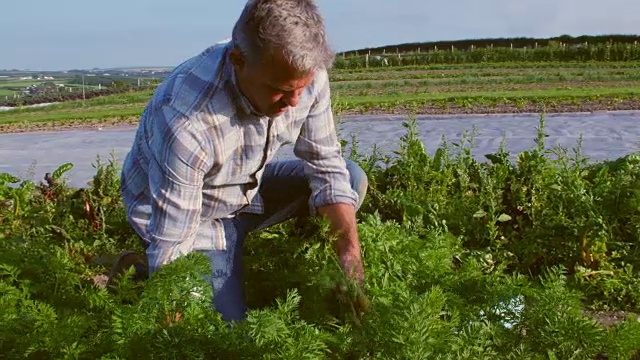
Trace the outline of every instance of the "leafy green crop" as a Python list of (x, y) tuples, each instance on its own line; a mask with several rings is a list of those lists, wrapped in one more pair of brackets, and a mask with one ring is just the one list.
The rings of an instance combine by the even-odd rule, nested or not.
[[(360, 163), (369, 176), (369, 194), (358, 216), (366, 276), (366, 293), (371, 305), (361, 318), (356, 318), (348, 304), (335, 299), (335, 287), (343, 278), (333, 254), (327, 223), (318, 219), (288, 222), (251, 235), (245, 244), (246, 297), (251, 309), (247, 321), (226, 325), (211, 308), (212, 289), (204, 279), (210, 270), (205, 256), (194, 253), (162, 268), (145, 282), (134, 282), (132, 268), (114, 288), (105, 288), (100, 279), (108, 273), (113, 256), (125, 249), (142, 250), (127, 222), (119, 195), (119, 171), (114, 161), (96, 163), (96, 176), (86, 189), (72, 189), (65, 184), (64, 173), (72, 164), (61, 165), (45, 183), (37, 184), (0, 174), (0, 355), (12, 359), (245, 358), (284, 359), (406, 359), (448, 358), (552, 359), (629, 359), (640, 352), (640, 323), (633, 315), (640, 306), (638, 236), (640, 232), (640, 155), (632, 154), (614, 161), (591, 163), (581, 155), (579, 143), (572, 154), (566, 149), (546, 149), (543, 117), (535, 148), (513, 156), (502, 149), (479, 162), (473, 154), (473, 133), (452, 144), (444, 140), (435, 154), (428, 154), (417, 136), (416, 121), (409, 121), (395, 155), (360, 154), (354, 137), (346, 155)], [(609, 327), (599, 323), (587, 310), (625, 310), (630, 317)]]

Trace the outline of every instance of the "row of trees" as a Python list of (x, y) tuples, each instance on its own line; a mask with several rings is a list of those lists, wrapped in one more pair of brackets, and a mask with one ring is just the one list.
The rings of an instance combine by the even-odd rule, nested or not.
[(346, 69), (387, 66), (400, 66), (440, 64), (482, 63), (501, 62), (547, 62), (556, 61), (563, 62), (576, 61), (580, 62), (597, 61), (640, 61), (640, 44), (636, 43), (590, 44), (575, 45), (571, 46), (565, 44), (553, 43), (547, 46), (530, 48), (508, 48), (493, 47), (479, 48), (473, 47), (467, 50), (434, 48), (429, 51), (406, 53), (389, 53), (382, 55), (377, 55), (365, 53), (337, 56), (334, 67), (338, 69)]

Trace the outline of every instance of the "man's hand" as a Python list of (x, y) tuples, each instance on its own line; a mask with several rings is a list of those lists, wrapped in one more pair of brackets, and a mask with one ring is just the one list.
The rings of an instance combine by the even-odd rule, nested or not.
[(319, 213), (329, 219), (334, 233), (337, 237), (335, 248), (341, 266), (351, 284), (339, 283), (335, 293), (338, 300), (346, 309), (355, 323), (360, 325), (360, 319), (369, 306), (369, 302), (367, 298), (364, 294), (364, 282), (365, 276), (361, 256), (361, 252), (356, 223), (355, 210), (353, 206), (346, 204), (335, 204), (322, 207), (318, 209)]
[(344, 204), (333, 204), (318, 208), (319, 213), (330, 221), (334, 233), (337, 237), (335, 248), (340, 263), (348, 279), (356, 282), (361, 288), (364, 284), (364, 271), (362, 263), (360, 245), (357, 230), (355, 213), (355, 209), (352, 205)]
[(349, 280), (356, 282), (359, 287), (364, 287), (364, 277), (365, 279), (364, 271), (360, 254), (359, 246), (357, 249), (348, 249), (338, 253), (339, 262), (346, 275)]

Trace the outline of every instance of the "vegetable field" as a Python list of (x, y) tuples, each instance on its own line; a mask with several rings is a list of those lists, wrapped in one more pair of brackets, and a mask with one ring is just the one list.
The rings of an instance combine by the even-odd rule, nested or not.
[[(118, 189), (118, 166), (98, 159), (92, 187), (80, 190), (66, 187), (64, 174), (72, 165), (68, 164), (52, 172), (50, 182), (38, 184), (0, 175), (0, 282), (2, 310), (0, 351), (7, 358), (59, 359), (192, 358), (354, 359), (491, 358), (516, 359), (632, 359), (640, 353), (640, 289), (639, 270), (640, 176), (640, 153), (609, 162), (589, 163), (581, 155), (578, 143), (575, 149), (545, 148), (544, 121), (541, 117), (537, 146), (518, 155), (514, 164), (503, 150), (486, 156), (488, 162), (477, 162), (472, 155), (473, 134), (450, 143), (444, 141), (436, 154), (428, 155), (417, 137), (414, 121), (406, 122), (406, 135), (398, 141), (398, 156), (391, 158), (357, 152), (357, 139), (344, 141), (345, 155), (360, 163), (369, 176), (369, 192), (358, 218), (365, 263), (368, 306), (364, 313), (354, 311), (356, 292), (334, 297), (336, 286), (344, 282), (332, 253), (327, 224), (316, 219), (301, 223), (293, 221), (251, 235), (245, 249), (246, 296), (251, 309), (247, 321), (227, 326), (210, 308), (211, 289), (203, 278), (208, 272), (207, 259), (195, 253), (163, 268), (150, 279), (140, 283), (126, 277), (113, 287), (104, 288), (111, 258), (124, 248), (142, 251), (124, 216)], [(193, 296), (194, 290), (206, 297)]]
[[(51, 176), (39, 183), (0, 173), (0, 355), (12, 359), (483, 359), (640, 359), (640, 153), (632, 153), (613, 161), (591, 162), (582, 155), (579, 141), (574, 148), (545, 147), (544, 113), (640, 109), (640, 48), (633, 43), (564, 46), (560, 44), (530, 48), (434, 49), (424, 53), (352, 54), (339, 57), (330, 73), (335, 119), (346, 114), (378, 114), (541, 113), (536, 146), (513, 157), (503, 149), (478, 161), (473, 151), (474, 134), (444, 141), (435, 153), (427, 153), (417, 134), (415, 120), (404, 123), (406, 130), (393, 157), (359, 152), (357, 138), (343, 140), (345, 156), (357, 161), (369, 175), (368, 195), (358, 215), (366, 277), (364, 297), (345, 282), (334, 257), (327, 223), (317, 219), (287, 222), (251, 235), (245, 245), (244, 272), (250, 313), (246, 321), (226, 325), (211, 308), (212, 289), (205, 280), (210, 268), (205, 257), (195, 253), (166, 266), (146, 281), (135, 282), (132, 270), (112, 286), (105, 285), (115, 255), (127, 249), (143, 252), (126, 219), (119, 190), (119, 165), (113, 160), (96, 159), (96, 172), (90, 187), (79, 189), (68, 186), (64, 175), (74, 164), (51, 170)], [(0, 132), (134, 124), (153, 92), (147, 89), (45, 106), (0, 111)]]
[[(334, 109), (338, 115), (355, 114), (464, 114), (540, 112), (584, 112), (611, 110), (640, 110), (640, 60), (622, 61), (554, 61), (542, 62), (522, 61), (451, 64), (440, 64), (392, 66), (376, 66), (349, 68), (334, 67), (330, 73)], [(67, 101), (51, 106), (36, 108), (19, 108), (15, 110), (0, 112), (0, 132), (50, 129), (59, 126), (105, 126), (134, 123), (152, 94), (152, 89), (75, 101)]]

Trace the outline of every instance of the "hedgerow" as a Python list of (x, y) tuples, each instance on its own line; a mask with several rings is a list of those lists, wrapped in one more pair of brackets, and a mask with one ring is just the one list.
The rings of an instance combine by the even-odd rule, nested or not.
[[(40, 183), (0, 174), (0, 352), (4, 358), (63, 359), (187, 358), (344, 359), (502, 358), (507, 359), (629, 359), (640, 352), (640, 322), (633, 315), (640, 307), (640, 293), (638, 245), (640, 206), (640, 156), (634, 153), (614, 161), (590, 162), (581, 155), (579, 143), (574, 154), (563, 148), (546, 149), (543, 117), (535, 148), (512, 156), (502, 148), (482, 161), (473, 153), (473, 133), (452, 144), (445, 138), (435, 154), (428, 154), (417, 136), (415, 120), (405, 123), (407, 130), (395, 155), (359, 154), (357, 139), (344, 143), (347, 156), (358, 162), (369, 175), (369, 193), (358, 216), (366, 276), (367, 311), (360, 316), (352, 310), (353, 294), (336, 298), (336, 286), (345, 282), (333, 254), (327, 222), (313, 218), (304, 223), (292, 221), (249, 235), (244, 264), (249, 312), (247, 321), (225, 324), (211, 308), (212, 289), (205, 280), (210, 268), (205, 257), (196, 252), (164, 267), (147, 280), (135, 283), (132, 269), (111, 289), (101, 284), (114, 256), (124, 249), (142, 250), (126, 220), (119, 194), (119, 171), (116, 161), (97, 162), (95, 176), (89, 187), (77, 190), (66, 185), (64, 174), (73, 164), (64, 164)], [(602, 324), (591, 314), (603, 310), (626, 311), (630, 316), (611, 326)]]

